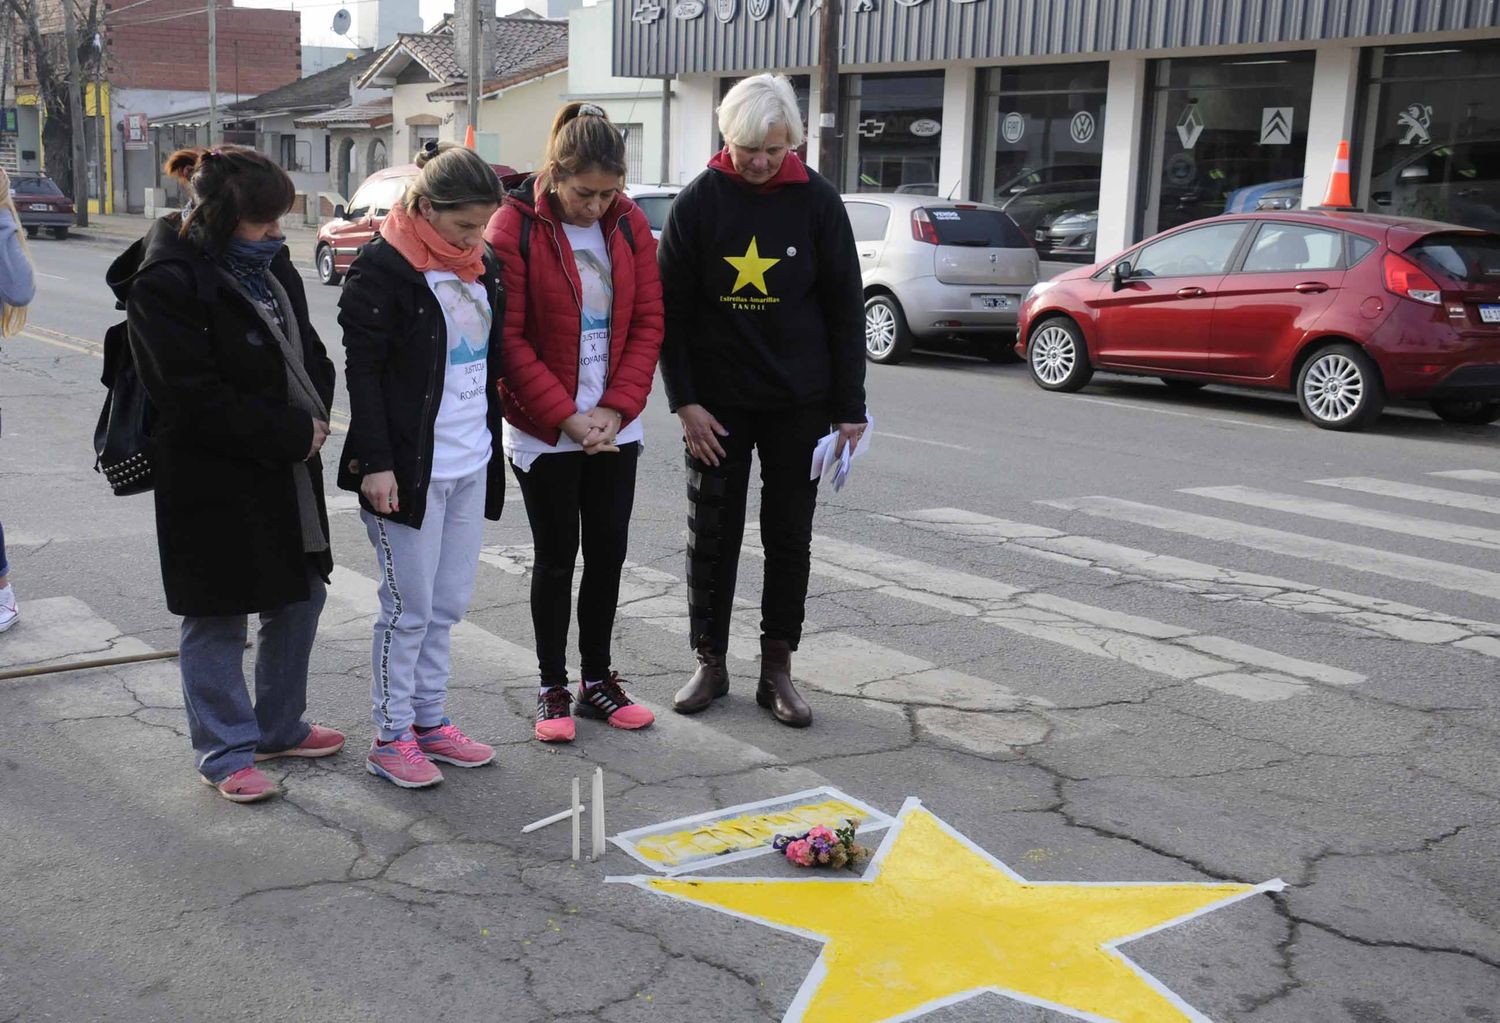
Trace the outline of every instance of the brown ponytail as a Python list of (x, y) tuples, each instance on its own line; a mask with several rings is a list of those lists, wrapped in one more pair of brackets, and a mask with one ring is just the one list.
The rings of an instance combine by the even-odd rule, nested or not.
[(623, 180), (628, 170), (624, 137), (602, 108), (592, 103), (574, 102), (563, 106), (556, 116), (551, 130), (543, 169), (538, 176), (540, 185), (545, 189), (578, 174), (596, 170), (615, 175)]
[(267, 223), (278, 220), (291, 209), (295, 196), (295, 185), (283, 169), (257, 150), (235, 145), (222, 145), (211, 149), (201, 147), (179, 150), (170, 155), (164, 165), (164, 172), (184, 182), (193, 194), (194, 206), (183, 219), (181, 232), (184, 237), (211, 251), (223, 249), (242, 222)]

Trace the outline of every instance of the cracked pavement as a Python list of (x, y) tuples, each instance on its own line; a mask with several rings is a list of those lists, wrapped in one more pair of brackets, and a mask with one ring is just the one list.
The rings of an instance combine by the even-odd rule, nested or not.
[[(1297, 493), (1308, 479), (1361, 474), (1420, 483), (1434, 469), (1500, 469), (1500, 429), (1458, 428), (1400, 411), (1363, 437), (1226, 429), (1225, 416), (1297, 425), (1295, 409), (1279, 398), (1216, 390), (1168, 398), (1154, 382), (1096, 381), (1115, 400), (1220, 418), (1157, 417), (1040, 393), (1018, 367), (920, 355), (900, 368), (871, 367), (870, 397), (884, 427), (911, 438), (965, 436), (983, 456), (880, 437), (846, 489), (821, 501), (805, 638), (793, 664), (817, 714), (808, 732), (780, 728), (753, 704), (760, 562), (748, 542), (730, 656), (733, 695), (693, 719), (666, 710), (689, 667), (683, 616), (683, 472), (659, 393), (651, 406), (616, 637), (616, 664), (660, 720), (635, 735), (584, 722), (572, 747), (544, 748), (529, 738), (535, 688), (527, 598), (530, 538), (518, 497), (488, 530), (469, 623), (455, 635), (450, 710), (467, 732), (499, 746), (497, 764), (412, 793), (370, 779), (360, 763), (370, 735), (366, 671), (373, 558), (349, 501), (335, 502), (333, 546), (341, 569), (313, 658), (309, 717), (350, 735), (344, 754), (323, 761), (268, 761), (284, 797), (254, 808), (220, 801), (193, 776), (175, 662), (166, 660), (0, 680), (0, 915), (0, 1020), (364, 1020), (401, 1013), (548, 1023), (781, 1020), (818, 952), (805, 940), (602, 880), (641, 869), (612, 846), (602, 863), (569, 862), (565, 824), (522, 836), (520, 826), (565, 806), (569, 780), (605, 768), (609, 833), (829, 783), (891, 814), (911, 795), (1029, 880), (1257, 882), (1280, 876), (1290, 885), (1128, 944), (1129, 957), (1210, 1020), (1252, 1023), (1495, 1023), (1500, 1017), (1500, 603), (1486, 597), (1260, 552), (1041, 503), (1100, 495), (1237, 517), (1263, 525), (1500, 573), (1496, 553), (1242, 509), (1209, 509), (1178, 490), (1224, 484)], [(0, 354), (0, 504), (23, 621), (0, 640), (0, 670), (173, 649), (177, 624), (162, 604), (149, 498), (114, 499), (90, 470), (86, 444), (98, 408), (97, 358), (18, 337)], [(116, 316), (97, 285), (110, 251), (42, 241), (34, 247), (46, 278), (34, 322), (65, 334), (97, 339)], [(993, 994), (931, 1012), (930, 1020), (1056, 1023), (1066, 1016)], [(1406, 509), (1394, 498), (1362, 495), (1349, 500), (1482, 529), (1483, 511)], [(309, 285), (315, 321), (337, 352), (332, 290)], [(735, 874), (792, 874), (765, 857), (723, 868)], [(1003, 407), (1002, 421), (975, 423), (966, 409)]]

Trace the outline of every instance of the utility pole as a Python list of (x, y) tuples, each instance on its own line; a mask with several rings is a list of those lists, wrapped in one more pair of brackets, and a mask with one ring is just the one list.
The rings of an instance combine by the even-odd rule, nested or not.
[(68, 86), (68, 97), (71, 126), (71, 153), (73, 196), (75, 211), (75, 225), (88, 226), (87, 172), (84, 142), (84, 121), (81, 94), (81, 76), (78, 51), (78, 43), (73, 0), (63, 0), (64, 30), (69, 69)]
[(671, 77), (663, 77), (662, 82), (662, 98), (660, 160), (659, 184), (667, 184), (670, 180), (671, 101), (672, 97)]
[(469, 16), (467, 88), (468, 126), (477, 137), (479, 127), (479, 109), (481, 85), (486, 69), (480, 67), (481, 62), (483, 22), (481, 18), (481, 0), (467, 0), (469, 7)]
[(207, 64), (208, 78), (209, 106), (207, 132), (207, 144), (211, 147), (216, 144), (219, 127), (218, 98), (217, 65), (216, 0), (206, 0), (208, 60)]
[(840, 191), (844, 191), (842, 148), (839, 127), (841, 107), (839, 82), (841, 0), (823, 0), (821, 19), (819, 52), (821, 104), (819, 120), (819, 161), (818, 171)]

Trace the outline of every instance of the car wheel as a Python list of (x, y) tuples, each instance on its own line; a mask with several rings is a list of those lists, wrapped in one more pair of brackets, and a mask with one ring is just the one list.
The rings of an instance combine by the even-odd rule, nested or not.
[(1375, 365), (1363, 351), (1349, 344), (1337, 344), (1320, 349), (1305, 362), (1297, 377), (1297, 397), (1304, 416), (1318, 427), (1331, 430), (1350, 431), (1363, 429), (1380, 416), (1385, 400), (1383, 386)]
[(1488, 424), (1500, 419), (1500, 401), (1445, 399), (1435, 399), (1430, 402), (1433, 411), (1443, 420), (1454, 423), (1476, 425)]
[(899, 304), (892, 295), (873, 295), (865, 304), (865, 338), (866, 356), (870, 361), (881, 364), (895, 364), (904, 360), (910, 353), (914, 342), (903, 312)]
[(1184, 394), (1200, 390), (1207, 385), (1202, 381), (1173, 378), (1160, 378), (1169, 391)]
[(50, 229), (52, 237), (57, 240), (64, 240), (68, 238), (70, 229), (66, 226), (59, 226)]
[(1034, 381), (1044, 389), (1051, 391), (1070, 392), (1081, 390), (1089, 381), (1094, 373), (1080, 329), (1068, 319), (1054, 318), (1043, 322), (1033, 331), (1027, 346), (1028, 361)]
[(332, 286), (340, 283), (342, 276), (336, 269), (334, 261), (334, 255), (330, 246), (324, 245), (317, 249), (315, 260), (318, 277), (322, 284)]

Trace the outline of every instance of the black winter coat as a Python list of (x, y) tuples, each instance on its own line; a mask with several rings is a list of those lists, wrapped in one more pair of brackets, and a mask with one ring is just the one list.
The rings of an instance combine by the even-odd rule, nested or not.
[[(112, 264), (105, 280), (126, 308), (131, 355), (155, 409), (153, 461), (158, 544), (167, 605), (175, 615), (214, 616), (262, 612), (308, 599), (308, 561), (328, 580), (332, 569), (332, 553), (304, 554), (292, 466), (307, 459), (313, 436), (313, 418), (289, 404), (284, 356), (250, 302), (227, 283), (209, 258), (179, 235), (180, 215), (159, 219), (145, 235)], [(332, 402), (336, 373), (309, 318), (303, 283), (284, 247), (270, 269), (289, 296), (301, 334), (306, 370), (326, 405)], [(308, 461), (324, 534), (328, 533), (320, 457)]]
[[(351, 421), (336, 480), (342, 489), (358, 493), (364, 475), (393, 470), (398, 487), (397, 510), (381, 517), (420, 529), (431, 475), (436, 423), (443, 393), (448, 355), (446, 319), (423, 274), (415, 270), (395, 248), (378, 235), (358, 253), (343, 284), (339, 302), (346, 357), (346, 382), (351, 404)], [(498, 386), (502, 373), (502, 334), (506, 301), (498, 262), (486, 252), (484, 274), (478, 279), (489, 295), (493, 317), (486, 362), (487, 419), (494, 449), (488, 468), (485, 518), (498, 521), (503, 508), (506, 482), (501, 448), (503, 412)], [(360, 493), (360, 507), (374, 515), (381, 515)]]

